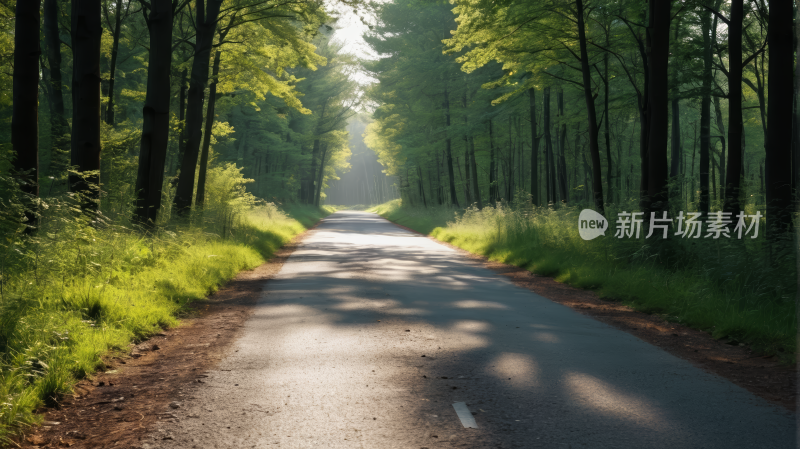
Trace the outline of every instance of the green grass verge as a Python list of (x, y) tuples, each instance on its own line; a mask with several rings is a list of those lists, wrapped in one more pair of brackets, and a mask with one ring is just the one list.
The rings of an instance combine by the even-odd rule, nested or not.
[[(785, 252), (774, 248), (770, 255), (763, 244), (764, 239), (753, 241), (671, 240), (662, 245), (652, 240), (616, 239), (609, 228), (609, 236), (590, 241), (580, 240), (577, 230), (578, 208), (565, 208), (555, 211), (539, 208), (493, 208), (461, 210), (406, 208), (397, 200), (369, 209), (388, 219), (492, 260), (517, 266), (577, 287), (594, 290), (603, 298), (619, 301), (639, 311), (662, 315), (668, 320), (710, 332), (716, 338), (728, 338), (751, 346), (761, 353), (778, 355), (788, 363), (793, 363), (796, 346), (797, 327), (795, 302), (796, 286), (794, 243), (787, 241)], [(615, 216), (616, 211), (608, 211), (610, 216)]]
[(291, 206), (283, 213), (272, 205), (255, 209), (223, 238), (196, 228), (175, 229), (148, 237), (114, 225), (102, 230), (70, 223), (59, 229), (53, 225), (37, 243), (13, 248), (20, 261), (15, 271), (1, 262), (2, 280), (0, 287), (0, 447), (15, 434), (41, 421), (35, 410), (70, 392), (76, 381), (104, 368), (103, 357), (127, 349), (130, 342), (142, 340), (162, 329), (177, 325), (180, 314), (190, 302), (204, 299), (241, 271), (254, 268), (265, 261), (282, 245), (332, 211), (328, 209)]

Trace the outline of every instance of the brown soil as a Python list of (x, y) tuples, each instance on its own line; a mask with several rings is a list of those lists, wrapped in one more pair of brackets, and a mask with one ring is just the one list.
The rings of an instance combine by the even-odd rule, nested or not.
[(162, 419), (172, 419), (169, 403), (180, 400), (182, 387), (193, 382), (203, 382), (203, 372), (214, 366), (226, 353), (239, 334), (244, 322), (251, 314), (264, 286), (264, 282), (274, 277), (290, 254), (295, 250), (307, 231), (279, 250), (271, 260), (252, 271), (241, 272), (238, 276), (206, 301), (193, 303), (194, 309), (178, 328), (163, 331), (147, 341), (131, 346), (131, 354), (106, 360), (109, 370), (77, 383), (74, 395), (65, 397), (58, 408), (45, 410), (45, 424), (17, 442), (19, 447), (125, 448), (138, 448), (140, 440), (152, 424)]
[[(109, 371), (77, 383), (74, 396), (65, 397), (58, 408), (44, 410), (46, 423), (18, 442), (18, 447), (122, 448), (131, 449), (140, 447), (139, 442), (153, 423), (163, 419), (172, 419), (169, 404), (180, 399), (182, 387), (191, 382), (203, 382), (203, 372), (216, 364), (235, 341), (245, 320), (250, 316), (266, 281), (275, 276), (285, 261), (306, 234), (302, 234), (285, 246), (268, 262), (252, 271), (242, 272), (224, 288), (205, 301), (194, 304), (195, 312), (180, 327), (165, 331), (147, 341), (132, 347), (129, 355), (108, 360)], [(797, 368), (783, 364), (775, 357), (764, 357), (743, 346), (734, 346), (714, 339), (707, 333), (666, 321), (661, 317), (638, 312), (620, 304), (598, 298), (595, 293), (566, 285), (517, 267), (489, 261), (485, 258), (445, 243), (465, 256), (510, 279), (517, 285), (634, 335), (713, 374), (723, 377), (761, 397), (795, 412)]]
[[(601, 299), (594, 292), (577, 288), (557, 282), (553, 278), (532, 273), (520, 267), (489, 261), (486, 257), (474, 254), (450, 244), (428, 237), (458, 251), (464, 256), (481, 263), (488, 268), (511, 279), (516, 285), (530, 290), (544, 297), (629, 333), (678, 357), (687, 360), (708, 372), (724, 378), (756, 395), (796, 413), (797, 401), (797, 366), (784, 363), (779, 357), (760, 354), (748, 347), (732, 341), (714, 339), (709, 333), (667, 321), (661, 316), (639, 312), (617, 302)], [(405, 229), (420, 234), (412, 229), (399, 225)]]

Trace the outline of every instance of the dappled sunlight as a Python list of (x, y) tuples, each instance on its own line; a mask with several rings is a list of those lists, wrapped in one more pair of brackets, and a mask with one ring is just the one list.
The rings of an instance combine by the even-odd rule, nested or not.
[(461, 301), (452, 302), (453, 307), (467, 309), (477, 308), (494, 309), (507, 309), (509, 307), (499, 302), (486, 301), (470, 300), (463, 300)]
[[(439, 429), (444, 423), (458, 433), (462, 427), (451, 405), (460, 400), (468, 405), (486, 441), (495, 441), (513, 426), (523, 435), (538, 435), (550, 428), (553, 435), (574, 435), (576, 425), (595, 435), (623, 435), (640, 440), (645, 432), (668, 430), (678, 436), (675, 441), (694, 441), (712, 448), (717, 441), (733, 442), (733, 437), (711, 430), (716, 421), (708, 420), (704, 404), (683, 415), (675, 404), (692, 403), (701, 393), (717, 401), (716, 413), (730, 413), (721, 406), (733, 393), (690, 366), (664, 357), (643, 342), (519, 288), (469, 260), (442, 250), (436, 242), (417, 236), (411, 240), (393, 237), (388, 221), (370, 221), (361, 227), (358, 220), (326, 220), (310, 234), (267, 288), (240, 344), (261, 347), (260, 352), (238, 353), (237, 369), (251, 373), (268, 361), (263, 373), (248, 381), (245, 374), (231, 381), (285, 394), (269, 406), (287, 414), (280, 420), (315, 423), (309, 434), (360, 429), (377, 435), (390, 427), (400, 434), (410, 429)], [(434, 434), (426, 430), (420, 443), (396, 447), (429, 447)], [(358, 227), (361, 232), (328, 234), (327, 230)], [(706, 419), (699, 427), (710, 433), (699, 437), (690, 430)], [(468, 439), (466, 447), (495, 447)], [(267, 419), (253, 422), (252, 427), (272, 425)], [(693, 384), (685, 381), (689, 377), (705, 379)], [(649, 444), (661, 437), (646, 437)], [(364, 407), (371, 411), (363, 417)]]
[(485, 371), (489, 375), (493, 376), (501, 380), (505, 380), (510, 383), (513, 388), (524, 389), (535, 387), (539, 385), (539, 378), (540, 371), (538, 365), (530, 355), (517, 353), (502, 353), (489, 363)]
[(399, 301), (389, 300), (377, 300), (363, 301), (353, 300), (355, 301), (344, 302), (331, 307), (335, 310), (347, 311), (356, 310), (363, 310), (396, 307), (400, 305)]
[(659, 408), (645, 398), (628, 393), (623, 390), (586, 373), (567, 373), (564, 377), (564, 382), (569, 394), (583, 406), (592, 411), (606, 415), (653, 430), (665, 431), (674, 425), (662, 412)]
[(468, 320), (460, 320), (453, 324), (451, 328), (456, 331), (463, 332), (486, 332), (491, 329), (491, 325), (488, 323), (480, 321)]
[(535, 341), (541, 342), (552, 343), (559, 343), (560, 341), (559, 337), (553, 333), (549, 332), (539, 332), (532, 334), (531, 338)]

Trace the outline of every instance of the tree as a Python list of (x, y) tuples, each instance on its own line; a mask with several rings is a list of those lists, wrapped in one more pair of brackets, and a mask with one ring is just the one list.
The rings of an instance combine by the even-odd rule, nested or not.
[[(16, 2), (16, 17), (14, 33), (13, 108), (11, 126), (11, 137), (14, 156), (14, 166), (22, 191), (31, 196), (38, 197), (39, 193), (38, 122), (39, 64), (40, 47), (39, 40), (40, 10), (41, 2), (28, 0)], [(33, 226), (36, 218), (34, 211), (28, 210), (25, 215), (28, 226)]]
[[(107, 124), (114, 125), (115, 119), (115, 113), (114, 109), (115, 99), (114, 93), (115, 91), (116, 73), (122, 22), (131, 15), (140, 11), (131, 11), (131, 1), (118, 0), (114, 2), (114, 24), (113, 26), (109, 16), (110, 5), (107, 0), (103, 0), (103, 14), (108, 28), (112, 33), (113, 36), (112, 41), (111, 58), (109, 62), (109, 67), (108, 102), (104, 119)], [(150, 5), (146, 0), (140, 2), (144, 5)]]
[(58, 18), (60, 8), (57, 0), (44, 0), (43, 19), (44, 49), (48, 65), (42, 71), (50, 112), (50, 132), (52, 141), (51, 160), (48, 171), (51, 176), (55, 176), (60, 172), (64, 171), (69, 162), (69, 153), (67, 147), (69, 143), (70, 126), (66, 118), (63, 94), (61, 42)]
[(770, 232), (773, 237), (777, 237), (787, 232), (791, 224), (792, 201), (791, 180), (792, 176), (791, 151), (792, 116), (793, 98), (786, 92), (792, 92), (793, 87), (792, 70), (793, 43), (792, 36), (792, 6), (790, 0), (772, 0), (770, 3), (768, 36), (769, 54), (769, 74), (768, 87), (769, 97), (767, 114), (769, 126), (766, 138), (766, 178), (767, 214)]
[(99, 207), (100, 195), (99, 177), (101, 144), (100, 143), (100, 54), (102, 33), (101, 20), (101, 0), (72, 0), (71, 29), (73, 56), (73, 77), (72, 81), (73, 107), (73, 119), (71, 149), (71, 162), (78, 170), (70, 173), (70, 186), (72, 191), (82, 193), (84, 200), (81, 207), (86, 210), (95, 210)]
[[(161, 205), (161, 195), (169, 136), (169, 108), (171, 99), (170, 80), (172, 57), (172, 37), (174, 8), (179, 7), (178, 0), (152, 0), (152, 2), (141, 0), (145, 10), (145, 17), (150, 36), (147, 87), (147, 92), (143, 109), (143, 120), (138, 173), (136, 183), (137, 198), (135, 216), (140, 223), (150, 226), (155, 224), (158, 211)], [(113, 112), (109, 115), (113, 121)]]
[[(204, 93), (209, 77), (209, 65), (212, 47), (224, 45), (226, 37), (235, 29), (244, 25), (256, 22), (269, 25), (277, 31), (274, 36), (297, 50), (301, 50), (305, 46), (304, 38), (318, 28), (325, 14), (313, 0), (302, 0), (298, 2), (291, 0), (238, 0), (221, 11), (222, 0), (208, 0), (207, 6), (204, 0), (197, 0), (195, 27), (196, 31), (195, 48), (187, 97), (186, 133), (187, 137), (175, 198), (175, 204), (178, 214), (186, 215), (190, 209), (195, 186), (194, 181), (198, 159), (201, 153)], [(284, 89), (285, 99), (300, 109), (299, 101)], [(302, 64), (314, 64), (311, 60), (301, 53), (298, 57)], [(299, 30), (295, 23), (306, 24), (306, 30)], [(214, 45), (218, 25), (220, 40)]]
[(650, 72), (650, 97), (648, 103), (649, 137), (648, 150), (648, 198), (645, 203), (645, 217), (649, 218), (651, 211), (668, 211), (668, 177), (667, 146), (669, 125), (668, 102), (669, 82), (668, 73), (670, 20), (671, 16), (671, 0), (650, 0), (649, 5), (649, 14), (650, 22), (648, 28), (650, 55), (648, 63)]

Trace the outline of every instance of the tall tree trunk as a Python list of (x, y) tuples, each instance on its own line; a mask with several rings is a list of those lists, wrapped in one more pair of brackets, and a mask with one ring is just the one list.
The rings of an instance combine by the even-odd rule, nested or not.
[(489, 202), (493, 207), (498, 200), (497, 195), (497, 188), (498, 190), (496, 175), (496, 158), (493, 137), (493, 131), (492, 120), (488, 120), (489, 128), (490, 154), (489, 186)]
[(417, 165), (418, 176), (419, 184), (419, 190), (421, 198), (423, 202), (424, 207), (427, 208), (427, 203), (424, 190), (423, 175), (422, 170), (420, 165)]
[[(565, 203), (569, 201), (568, 194), (567, 178), (565, 157), (566, 147), (567, 126), (565, 121), (564, 102), (564, 94), (562, 88), (557, 94), (557, 103), (560, 127), (558, 163), (558, 181), (559, 193), (561, 201)], [(607, 138), (607, 144), (611, 141)], [(609, 176), (609, 183), (611, 178)], [(611, 190), (610, 189), (609, 194), (610, 196)]]
[[(122, 11), (122, 0), (117, 0), (115, 12), (115, 27), (113, 31), (113, 35), (110, 66), (109, 69), (109, 79), (108, 100), (107, 111), (105, 119), (106, 123), (113, 126), (114, 124), (114, 98), (115, 76), (117, 61), (120, 36), (121, 31)], [(152, 41), (151, 43), (151, 56), (152, 54)], [(130, 8), (130, 1), (127, 6)], [(170, 16), (172, 15), (170, 6)], [(170, 27), (173, 25), (170, 22)], [(157, 0), (152, 1), (157, 2)]]
[(554, 201), (553, 182), (552, 178), (553, 174), (551, 169), (552, 161), (552, 145), (551, 126), (550, 103), (550, 98), (551, 90), (549, 86), (544, 89), (543, 100), (543, 128), (545, 144), (545, 174), (546, 196), (546, 203), (549, 204)]
[[(726, 151), (726, 132), (720, 102), (718, 96), (714, 96), (713, 100), (715, 108), (715, 114), (717, 126), (719, 128), (720, 132), (719, 138), (721, 146), (721, 158), (719, 162), (721, 170), (719, 173), (720, 177), (719, 190), (718, 194), (720, 198), (724, 198), (725, 175)], [(713, 188), (717, 188), (715, 184)], [(717, 195), (716, 191), (714, 195)]]
[[(604, 65), (604, 75), (603, 79), (604, 89), (604, 134), (606, 151), (607, 165), (607, 183), (608, 187), (607, 198), (608, 203), (614, 203), (613, 172), (613, 160), (611, 152), (610, 120), (609, 103), (610, 98), (609, 83), (609, 53), (605, 51), (603, 55)], [(610, 48), (610, 30), (604, 30), (606, 39), (605, 42), (606, 48)]]
[(474, 203), (472, 196), (471, 189), (471, 166), (470, 159), (469, 142), (469, 138), (465, 137), (464, 141), (465, 145), (464, 152), (464, 159), (465, 173), (464, 186), (465, 200), (468, 207)]
[[(672, 116), (671, 131), (671, 149), (670, 180), (672, 187), (670, 194), (674, 198), (681, 198), (681, 190), (678, 181), (682, 159), (682, 146), (680, 122), (680, 84), (678, 78), (678, 64), (674, 60), (671, 66), (671, 81), (673, 85), (671, 107)], [(675, 24), (674, 35), (674, 40), (677, 44), (679, 40), (680, 20)]]
[(69, 150), (68, 152), (70, 128), (65, 113), (63, 93), (61, 43), (58, 19), (59, 9), (58, 0), (44, 0), (43, 19), (45, 50), (49, 68), (48, 72), (50, 85), (47, 91), (49, 96), (51, 137), (52, 141), (51, 159), (48, 173), (55, 177), (65, 172), (69, 162)]
[(595, 105), (592, 90), (591, 77), (584, 17), (584, 11), (583, 0), (576, 0), (578, 29), (581, 63), (581, 68), (585, 99), (587, 105), (587, 109), (589, 132), (589, 146), (592, 163), (592, 173), (593, 191), (595, 208), (601, 215), (605, 215), (602, 183), (601, 164), (599, 152), (598, 136), (599, 132), (598, 128)]
[(177, 183), (179, 175), (177, 171), (181, 166), (185, 151), (186, 145), (186, 125), (185, 120), (186, 108), (187, 86), (188, 69), (184, 68), (181, 73), (181, 84), (178, 107), (179, 107), (179, 118), (181, 125), (178, 140), (178, 150), (177, 161), (173, 180), (173, 184)]
[(532, 205), (539, 206), (540, 202), (538, 187), (539, 182), (538, 175), (538, 144), (539, 140), (537, 134), (535, 93), (535, 89), (531, 88), (529, 90), (529, 102), (531, 129), (531, 190)]
[[(734, 215), (740, 211), (739, 201), (742, 164), (743, 129), (742, 118), (742, 31), (744, 11), (743, 0), (731, 0), (731, 7), (730, 22), (728, 28), (728, 53), (729, 65), (728, 82), (729, 90), (728, 97), (729, 113), (728, 136), (728, 156), (727, 167), (723, 166), (720, 174), (724, 193), (724, 201), (723, 210)], [(791, 106), (786, 122), (789, 126), (788, 131), (788, 139), (783, 142), (784, 147), (791, 137)], [(789, 0), (783, 0), (785, 4)], [(724, 152), (722, 160), (724, 164)]]
[(468, 102), (467, 89), (464, 89), (464, 93), (462, 97), (462, 105), (464, 109), (464, 122), (466, 130), (464, 136), (465, 152), (464, 150), (465, 159), (464, 157), (465, 165), (465, 174), (466, 178), (464, 187), (465, 189), (465, 200), (468, 206), (474, 203), (471, 192), (471, 170), (470, 147), (469, 147), (471, 135), (471, 131), (469, 125), (468, 113), (466, 113), (468, 106)]
[(650, 12), (650, 22), (648, 32), (651, 38), (651, 52), (649, 60), (650, 78), (650, 89), (649, 112), (650, 124), (648, 150), (648, 206), (645, 210), (645, 218), (649, 218), (651, 211), (666, 211), (668, 207), (668, 176), (667, 143), (669, 132), (668, 96), (669, 86), (668, 67), (671, 0), (652, 0), (649, 4)]
[(478, 182), (478, 176), (474, 145), (474, 138), (470, 135), (470, 162), (472, 169), (471, 171), (472, 175), (472, 183), (474, 191), (474, 197), (477, 202), (479, 210), (483, 208), (482, 199)]
[[(100, 197), (99, 178), (101, 145), (100, 140), (100, 56), (102, 34), (101, 19), (101, 0), (72, 0), (72, 21), (73, 77), (72, 81), (73, 107), (73, 120), (71, 150), (71, 164), (77, 166), (78, 174), (70, 174), (70, 185), (73, 192), (81, 192), (84, 196), (81, 207), (85, 210), (96, 210), (99, 206)], [(89, 174), (85, 172), (97, 172)]]
[[(320, 165), (316, 186), (315, 195), (313, 204), (317, 207), (321, 206), (320, 205), (320, 201), (322, 185), (324, 176), (325, 158), (327, 150), (327, 144), (324, 144), (321, 150), (320, 161)], [(377, 201), (380, 202), (380, 200)]]
[(152, 0), (147, 23), (150, 39), (148, 66), (147, 91), (143, 111), (143, 122), (138, 172), (136, 187), (137, 196), (135, 218), (144, 225), (151, 226), (155, 224), (161, 203), (163, 179), (170, 131), (169, 120), (169, 109), (171, 98), (170, 78), (172, 54), (172, 5), (170, 0)]
[(450, 124), (451, 119), (448, 88), (445, 86), (444, 96), (446, 127), (446, 161), (448, 173), (450, 198), (451, 204), (458, 208), (460, 207), (457, 197), (455, 185), (455, 181), (453, 165), (453, 161), (451, 149)]
[(700, 114), (700, 146), (699, 169), (699, 201), (698, 208), (703, 217), (707, 217), (710, 209), (710, 188), (709, 183), (710, 161), (711, 94), (713, 77), (712, 68), (713, 46), (716, 40), (716, 28), (717, 20), (715, 15), (712, 23), (712, 11), (703, 11), (701, 17), (701, 28), (703, 36), (703, 61), (702, 92)]
[[(307, 171), (307, 178), (303, 181), (306, 186), (304, 190), (305, 195), (301, 197), (301, 202), (305, 204), (312, 204), (314, 191), (315, 191), (314, 181), (317, 173), (317, 158), (320, 151), (321, 145), (320, 139), (318, 138), (313, 141), (309, 173)], [(368, 183), (366, 172), (366, 164), (362, 157), (362, 163), (364, 164), (365, 172), (365, 182)]]
[(195, 51), (190, 78), (190, 85), (187, 97), (187, 114), (186, 125), (187, 141), (183, 159), (181, 163), (181, 171), (175, 197), (175, 208), (178, 214), (185, 215), (190, 211), (194, 189), (194, 182), (202, 136), (204, 91), (208, 82), (210, 54), (221, 4), (223, 0), (208, 0), (208, 7), (205, 6), (206, 0), (196, 0), (196, 42)]
[(221, 51), (217, 50), (214, 57), (213, 74), (211, 83), (209, 89), (209, 95), (207, 107), (205, 127), (200, 162), (195, 203), (197, 210), (202, 210), (205, 199), (205, 191), (210, 143), (213, 127), (215, 120), (215, 110), (216, 94), (221, 55)]
[(506, 167), (506, 199), (510, 204), (513, 199), (513, 188), (514, 180), (513, 176), (514, 158), (515, 151), (514, 150), (514, 146), (512, 140), (512, 118), (509, 114), (508, 121), (508, 143), (509, 153), (508, 163)]
[(766, 153), (766, 184), (768, 228), (771, 236), (776, 237), (788, 230), (791, 224), (792, 200), (791, 182), (792, 172), (791, 146), (786, 144), (791, 141), (792, 123), (792, 96), (788, 95), (793, 89), (793, 76), (792, 6), (789, 0), (771, 0), (770, 5), (768, 43), (769, 47), (768, 112), (768, 149)]
[[(314, 199), (314, 193), (316, 190), (314, 183), (316, 178), (317, 160), (320, 150), (320, 137), (322, 130), (322, 124), (324, 119), (327, 106), (327, 99), (323, 104), (321, 110), (320, 117), (315, 128), (314, 133), (317, 136), (313, 143), (310, 164), (310, 172), (306, 172), (306, 177), (300, 181), (304, 187), (301, 190), (301, 202), (305, 204), (312, 204)], [(368, 185), (368, 180), (366, 176), (366, 162), (362, 159), (363, 164), (364, 162), (365, 176), (365, 181)]]
[[(39, 57), (41, 53), (39, 36), (40, 20), (40, 1), (26, 0), (16, 2), (14, 35), (13, 102), (11, 129), (11, 139), (14, 156), (14, 170), (22, 191), (33, 197), (39, 196), (38, 119), (39, 67)], [(36, 214), (34, 210), (26, 209), (25, 214), (26, 229), (29, 233), (36, 227)]]
[[(795, 86), (794, 97), (795, 107), (793, 111), (793, 137), (792, 162), (793, 178), (792, 191), (795, 192), (795, 201), (797, 210), (800, 214), (800, 57), (796, 57), (795, 76)], [(797, 44), (796, 50), (796, 54), (800, 55), (800, 26), (795, 26), (795, 40)], [(800, 0), (795, 0), (797, 9), (796, 23), (800, 23)], [(798, 267), (798, 277), (800, 280), (800, 267)], [(798, 296), (800, 296), (800, 288), (798, 288)], [(796, 308), (800, 313), (800, 306)], [(800, 298), (797, 302), (800, 303)], [(800, 228), (796, 230), (800, 231)]]

